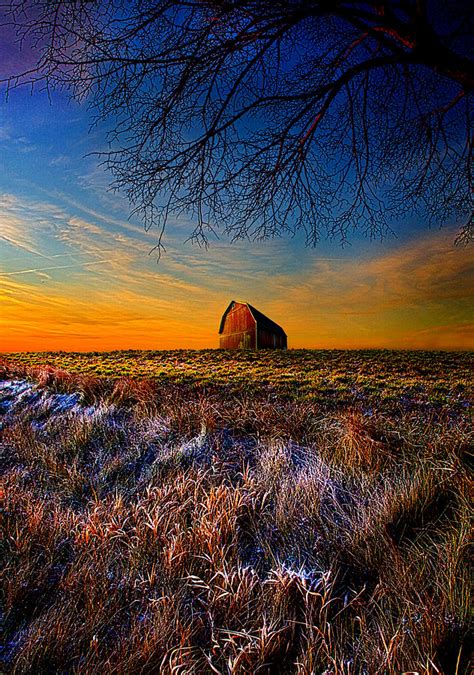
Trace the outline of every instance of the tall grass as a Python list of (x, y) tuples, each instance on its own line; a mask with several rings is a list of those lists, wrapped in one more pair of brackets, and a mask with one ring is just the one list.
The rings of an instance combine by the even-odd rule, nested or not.
[(451, 415), (449, 409), (377, 409), (344, 404), (326, 409), (312, 399), (293, 400), (274, 392), (238, 392), (166, 382), (103, 379), (46, 368), (26, 369), (21, 374), (33, 383), (21, 393), (13, 385), (0, 389), (3, 511), (2, 526), (2, 596), (5, 637), (3, 671), (17, 673), (303, 673), (464, 673), (468, 668), (469, 579), (468, 564), (470, 476), (466, 456), (473, 437), (467, 414)]

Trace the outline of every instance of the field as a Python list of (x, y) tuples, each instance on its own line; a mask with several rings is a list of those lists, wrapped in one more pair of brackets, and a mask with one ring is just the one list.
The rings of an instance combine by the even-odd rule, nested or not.
[(472, 353), (357, 351), (222, 352), (210, 351), (9, 354), (0, 361), (0, 468), (2, 488), (2, 618), (5, 636), (0, 671), (16, 673), (282, 673), (352, 675), (386, 673), (468, 673), (469, 585), (468, 565), (472, 430), (470, 412), (474, 358)]

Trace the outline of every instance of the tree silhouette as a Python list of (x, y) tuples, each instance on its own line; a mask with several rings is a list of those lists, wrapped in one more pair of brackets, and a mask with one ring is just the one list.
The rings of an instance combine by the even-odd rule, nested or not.
[(19, 39), (39, 50), (36, 68), (9, 79), (10, 88), (26, 82), (39, 86), (66, 88), (78, 99), (88, 102), (98, 120), (114, 120), (110, 151), (100, 156), (115, 178), (112, 187), (126, 191), (134, 210), (148, 227), (158, 225), (160, 250), (164, 229), (171, 216), (190, 215), (196, 226), (190, 238), (206, 245), (212, 232), (226, 231), (232, 238), (270, 238), (303, 230), (310, 245), (326, 235), (344, 242), (355, 227), (372, 236), (382, 237), (400, 218), (417, 215), (429, 222), (442, 223), (452, 218), (463, 223), (457, 240), (469, 241), (473, 234), (472, 151), (472, 104), (474, 88), (473, 23), (472, 3), (420, 0), (357, 2), (338, 0), (113, 0), (109, 2), (52, 0), (6, 3), (5, 20), (15, 25)]

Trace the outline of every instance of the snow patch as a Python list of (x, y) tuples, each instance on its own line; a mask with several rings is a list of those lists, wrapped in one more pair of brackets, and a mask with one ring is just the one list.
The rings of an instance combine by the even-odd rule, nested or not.
[(0, 414), (3, 418), (3, 422), (10, 420), (12, 417), (26, 413), (33, 417), (38, 417), (31, 423), (37, 428), (44, 426), (45, 418), (55, 415), (69, 414), (84, 415), (90, 417), (96, 413), (98, 406), (90, 406), (86, 408), (80, 404), (81, 397), (80, 393), (53, 393), (41, 388), (37, 384), (24, 380), (8, 380), (0, 382)]

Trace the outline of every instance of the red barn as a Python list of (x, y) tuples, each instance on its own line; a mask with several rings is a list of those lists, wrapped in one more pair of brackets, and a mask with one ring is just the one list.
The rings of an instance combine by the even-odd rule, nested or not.
[(236, 349), (240, 348), (253, 349), (263, 348), (278, 349), (287, 349), (287, 336), (281, 327), (249, 304), (245, 302), (231, 301), (222, 317), (219, 330), (219, 348), (224, 349)]

